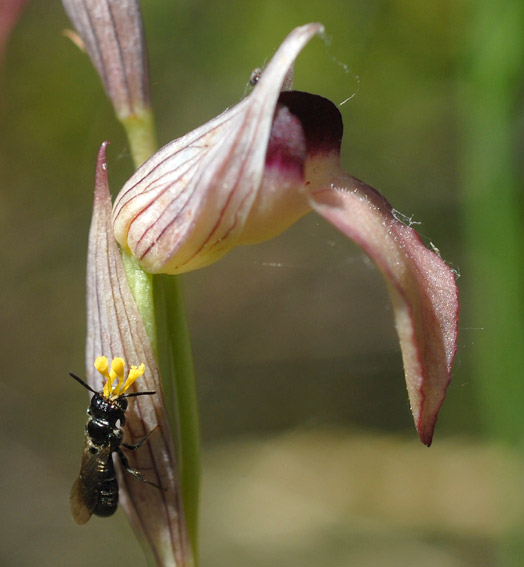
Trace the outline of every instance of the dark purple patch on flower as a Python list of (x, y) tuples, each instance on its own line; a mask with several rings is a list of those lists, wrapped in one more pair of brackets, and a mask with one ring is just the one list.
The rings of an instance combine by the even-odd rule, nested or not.
[(279, 101), (279, 108), (284, 105), (292, 115), (299, 119), (306, 139), (306, 147), (308, 156), (320, 153), (339, 153), (343, 134), (343, 125), (341, 115), (336, 106), (329, 100), (320, 96), (298, 91), (285, 91), (280, 94)]
[(304, 130), (300, 119), (291, 113), (287, 107), (279, 104), (276, 109), (270, 136), (266, 153), (266, 167), (276, 167), (289, 173), (295, 173), (301, 178), (303, 174), (304, 163), (306, 158), (306, 143)]

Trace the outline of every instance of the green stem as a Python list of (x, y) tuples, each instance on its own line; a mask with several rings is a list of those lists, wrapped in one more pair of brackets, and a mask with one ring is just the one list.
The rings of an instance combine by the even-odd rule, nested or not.
[[(198, 513), (200, 478), (200, 443), (198, 405), (191, 347), (184, 306), (180, 276), (151, 275), (143, 270), (136, 259), (128, 251), (123, 251), (122, 255), (130, 287), (150, 340), (157, 355), (170, 422), (173, 431), (180, 476), (180, 483), (186, 524), (193, 553), (194, 565), (197, 565)], [(138, 167), (154, 153), (157, 147), (152, 111), (145, 110), (141, 113), (121, 120), (127, 134), (135, 166)]]
[(141, 165), (155, 153), (158, 148), (156, 137), (153, 113), (149, 108), (145, 108), (135, 114), (125, 117), (120, 120), (125, 129), (129, 143), (132, 157), (136, 168)]
[(164, 382), (164, 391), (168, 408), (174, 408), (172, 426), (177, 436), (176, 443), (180, 480), (186, 523), (195, 561), (197, 565), (198, 539), (198, 514), (200, 479), (200, 436), (197, 394), (189, 335), (183, 302), (181, 277), (159, 275), (154, 277), (155, 303), (159, 334), (159, 359), (162, 376), (172, 376), (168, 383)]
[(121, 254), (129, 285), (149, 339), (155, 353), (158, 353), (158, 343), (157, 328), (155, 319), (153, 289), (153, 276), (143, 270), (134, 256), (127, 250), (122, 250)]

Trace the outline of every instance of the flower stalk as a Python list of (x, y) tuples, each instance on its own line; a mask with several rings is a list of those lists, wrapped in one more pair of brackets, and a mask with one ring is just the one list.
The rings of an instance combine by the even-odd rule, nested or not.
[(144, 108), (138, 113), (123, 117), (120, 120), (125, 130), (130, 147), (131, 154), (135, 167), (137, 168), (156, 152), (158, 148), (155, 129), (154, 118), (151, 108)]

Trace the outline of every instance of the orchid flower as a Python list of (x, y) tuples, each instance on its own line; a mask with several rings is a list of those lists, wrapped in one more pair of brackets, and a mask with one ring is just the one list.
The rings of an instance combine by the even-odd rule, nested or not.
[(132, 253), (147, 273), (177, 274), (203, 267), (217, 260), (237, 245), (259, 242), (277, 235), (306, 213), (314, 211), (359, 245), (378, 267), (384, 278), (393, 304), (395, 323), (401, 346), (408, 393), (415, 424), (423, 443), (430, 446), (438, 413), (445, 397), (456, 348), (458, 307), (457, 293), (453, 272), (439, 256), (425, 247), (414, 230), (403, 223), (385, 198), (374, 189), (345, 172), (340, 163), (340, 150), (343, 128), (340, 113), (334, 104), (320, 96), (291, 90), (292, 69), (295, 58), (312, 37), (322, 32), (324, 27), (315, 23), (296, 28), (285, 40), (261, 74), (257, 73), (256, 85), (245, 99), (206, 124), (163, 147), (138, 169), (121, 190), (114, 203), (112, 219), (115, 237), (122, 248)]

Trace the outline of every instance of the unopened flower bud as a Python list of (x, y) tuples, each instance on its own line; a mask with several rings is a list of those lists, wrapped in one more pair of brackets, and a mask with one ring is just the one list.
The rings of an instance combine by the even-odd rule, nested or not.
[(99, 74), (117, 115), (121, 120), (141, 113), (150, 105), (149, 82), (149, 72), (141, 12), (138, 0), (63, 0), (64, 7), (84, 44), (86, 50)]

